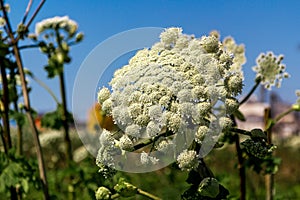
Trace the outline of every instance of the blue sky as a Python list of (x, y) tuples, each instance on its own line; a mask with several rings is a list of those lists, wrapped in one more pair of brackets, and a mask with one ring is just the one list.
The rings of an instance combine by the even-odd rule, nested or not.
[[(294, 92), (300, 85), (299, 77), (300, 73), (300, 1), (294, 0), (287, 1), (281, 0), (267, 0), (263, 1), (255, 0), (250, 1), (242, 0), (196, 0), (176, 1), (156, 0), (146, 1), (138, 0), (124, 1), (118, 0), (105, 1), (89, 0), (83, 1), (63, 0), (61, 1), (46, 1), (41, 11), (34, 22), (50, 17), (67, 15), (72, 19), (78, 22), (80, 31), (84, 32), (85, 36), (84, 41), (77, 46), (73, 46), (71, 51), (72, 63), (66, 66), (67, 94), (68, 106), (71, 111), (72, 99), (72, 92), (76, 74), (85, 58), (99, 43), (116, 34), (130, 29), (146, 27), (182, 27), (184, 32), (188, 34), (194, 34), (198, 37), (207, 34), (212, 30), (218, 30), (223, 38), (230, 35), (234, 37), (237, 43), (243, 43), (246, 47), (247, 62), (244, 66), (245, 76), (245, 92), (251, 88), (255, 75), (251, 68), (255, 63), (255, 59), (260, 53), (272, 50), (276, 55), (285, 54), (284, 62), (287, 66), (287, 70), (292, 76), (288, 79), (284, 80), (281, 88), (273, 90), (280, 94), (282, 98), (288, 102), (293, 103), (296, 99)], [(53, 89), (59, 97), (58, 79), (46, 80), (46, 73), (43, 68), (47, 61), (44, 55), (39, 54), (39, 50), (24, 50), (22, 55), (24, 59), (25, 66), (30, 69)], [(55, 103), (44, 89), (32, 82), (33, 89), (31, 96), (33, 107), (42, 112), (55, 109)], [(19, 22), (27, 5), (27, 1), (7, 1), (11, 6), (10, 16), (15, 27)], [(84, 120), (86, 114), (84, 110), (90, 106), (82, 102), (82, 112), (74, 115)], [(116, 67), (121, 67), (127, 61), (123, 59), (114, 63)], [(40, 2), (35, 0), (33, 8)], [(31, 26), (30, 31), (34, 32), (34, 26)]]

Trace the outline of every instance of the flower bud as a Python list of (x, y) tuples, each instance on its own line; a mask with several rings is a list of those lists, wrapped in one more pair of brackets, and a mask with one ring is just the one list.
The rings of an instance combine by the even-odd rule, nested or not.
[(82, 33), (78, 33), (76, 36), (75, 41), (78, 42), (82, 41), (84, 37), (84, 34)]
[(96, 192), (95, 195), (96, 199), (99, 200), (107, 200), (111, 199), (111, 194), (110, 190), (105, 187), (99, 187)]

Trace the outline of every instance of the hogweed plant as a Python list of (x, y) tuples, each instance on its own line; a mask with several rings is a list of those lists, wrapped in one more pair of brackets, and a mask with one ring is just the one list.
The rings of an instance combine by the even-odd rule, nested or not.
[[(77, 33), (78, 27), (77, 23), (69, 18), (68, 16), (60, 17), (56, 16), (56, 17), (46, 19), (36, 24), (35, 30), (35, 34), (31, 34), (30, 37), (37, 43), (40, 48), (41, 52), (45, 54), (48, 58), (48, 64), (44, 68), (48, 74), (48, 78), (53, 78), (57, 76), (59, 79), (61, 98), (61, 103), (57, 102), (57, 110), (51, 113), (45, 115), (42, 121), (42, 125), (49, 128), (55, 129), (59, 129), (63, 128), (65, 135), (66, 157), (69, 162), (72, 160), (72, 147), (70, 138), (69, 133), (69, 123), (73, 121), (71, 115), (67, 109), (64, 66), (64, 64), (70, 63), (71, 59), (69, 54), (70, 46), (79, 43), (83, 38), (83, 33)], [(37, 39), (43, 35), (43, 40), (39, 40)]]
[[(29, 187), (33, 185), (38, 189), (42, 189), (44, 199), (50, 199), (44, 159), (39, 137), (39, 131), (35, 122), (35, 117), (36, 113), (32, 107), (30, 102), (29, 93), (31, 90), (29, 79), (30, 78), (36, 81), (49, 92), (56, 102), (58, 107), (57, 111), (46, 114), (43, 120), (43, 125), (52, 129), (59, 129), (64, 128), (65, 133), (66, 153), (66, 157), (69, 162), (72, 158), (71, 141), (69, 135), (69, 123), (71, 119), (71, 114), (67, 111), (65, 82), (64, 77), (64, 64), (71, 62), (70, 53), (70, 46), (79, 43), (83, 38), (83, 34), (77, 32), (78, 28), (77, 23), (66, 16), (47, 19), (36, 24), (36, 34), (30, 34), (29, 28), (38, 13), (46, 0), (41, 0), (31, 17), (27, 18), (32, 7), (32, 0), (29, 1), (25, 12), (16, 30), (13, 30), (9, 17), (10, 7), (1, 0), (0, 3), (0, 57), (1, 77), (0, 100), (0, 114), (1, 119), (0, 128), (0, 133), (2, 141), (0, 155), (1, 160), (0, 167), (0, 191), (1, 195), (6, 195), (13, 199), (22, 199), (29, 191)], [(24, 67), (21, 51), (30, 48), (40, 48), (41, 52), (47, 55), (48, 59), (48, 64), (45, 68), (48, 74), (48, 78), (59, 77), (61, 93), (61, 103), (48, 86), (47, 86), (28, 69)], [(23, 139), (25, 126), (26, 123), (29, 124), (33, 138), (35, 148), (37, 156), (38, 168), (33, 160), (23, 156), (23, 146), (25, 146)], [(16, 122), (17, 129), (16, 144), (13, 141), (11, 132), (14, 128), (11, 119)], [(20, 41), (26, 40), (28, 41), (24, 46)], [(39, 171), (39, 177), (35, 174)]]
[[(246, 95), (242, 94), (244, 77), (242, 66), (246, 62), (244, 45), (237, 45), (232, 37), (228, 37), (221, 41), (219, 34), (215, 31), (208, 36), (197, 38), (192, 35), (183, 34), (181, 28), (169, 28), (161, 33), (159, 42), (148, 48), (139, 51), (130, 59), (128, 64), (115, 71), (114, 75), (110, 83), (111, 89), (104, 87), (99, 89), (98, 96), (98, 102), (102, 107), (101, 112), (112, 117), (119, 129), (109, 130), (103, 130), (100, 136), (100, 146), (96, 161), (100, 172), (107, 178), (113, 176), (117, 170), (132, 172), (146, 172), (160, 169), (174, 162), (181, 170), (190, 172), (187, 181), (191, 186), (182, 194), (181, 199), (225, 199), (230, 192), (220, 184), (204, 161), (204, 157), (214, 148), (218, 148), (227, 143), (234, 143), (236, 147), (241, 190), (240, 199), (246, 199), (246, 180), (245, 171), (247, 165), (259, 173), (276, 173), (278, 161), (272, 154), (276, 147), (267, 138), (267, 133), (287, 112), (274, 119), (268, 119), (268, 124), (265, 129), (242, 130), (237, 127), (236, 119), (245, 120), (244, 116), (239, 110), (240, 105), (246, 102), (258, 86), (262, 85), (270, 90), (272, 86), (280, 87), (282, 79), (289, 76), (282, 63), (283, 55), (276, 56), (271, 52), (258, 56), (257, 65), (252, 69), (257, 73), (253, 89)], [(96, 199), (113, 199), (123, 195), (115, 188), (106, 188), (102, 186), (96, 192)], [(133, 186), (123, 183), (123, 190), (130, 191)], [(299, 110), (299, 99), (297, 103), (288, 112)], [(139, 193), (135, 190), (125, 196), (131, 196)], [(246, 97), (241, 100), (237, 99), (240, 94)], [(244, 135), (247, 139), (241, 140), (239, 135)], [(157, 197), (145, 194), (150, 198), (157, 199)]]

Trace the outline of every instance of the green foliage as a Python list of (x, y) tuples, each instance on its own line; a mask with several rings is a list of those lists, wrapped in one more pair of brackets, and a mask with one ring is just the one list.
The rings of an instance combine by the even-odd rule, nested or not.
[(10, 190), (11, 187), (17, 188), (20, 192), (21, 193), (27, 194), (29, 191), (29, 185), (32, 184), (37, 188), (40, 188), (40, 183), (37, 172), (37, 165), (36, 163), (32, 161), (28, 161), (25, 157), (17, 156), (14, 150), (12, 149), (8, 152), (8, 156), (2, 152), (0, 152), (0, 193), (5, 193)]
[[(60, 130), (63, 126), (63, 122), (62, 118), (63, 114), (63, 109), (61, 105), (58, 105), (56, 110), (52, 112), (46, 113), (42, 118), (41, 123), (43, 127), (51, 129)], [(70, 123), (73, 123), (73, 117), (71, 113), (68, 113), (67, 117), (67, 121)]]
[(114, 186), (114, 190), (119, 194), (124, 197), (130, 197), (136, 195), (138, 192), (138, 188), (135, 186), (125, 181), (124, 178), (121, 178), (118, 183)]

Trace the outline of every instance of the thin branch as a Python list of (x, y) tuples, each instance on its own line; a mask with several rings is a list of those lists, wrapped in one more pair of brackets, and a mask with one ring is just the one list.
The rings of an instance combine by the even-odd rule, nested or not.
[(247, 95), (240, 103), (240, 105), (241, 105), (247, 101), (251, 96), (257, 88), (259, 85), (261, 81), (260, 80), (256, 80), (256, 83), (251, 90)]
[(294, 110), (295, 109), (291, 108), (282, 113), (277, 116), (276, 117), (274, 120), (275, 125), (278, 121), (279, 121), (284, 117), (290, 113), (294, 111)]
[(26, 26), (27, 29), (31, 24), (38, 13), (39, 12), (43, 5), (46, 1), (47, 0), (42, 0), (33, 14)]
[(272, 121), (271, 122), (270, 125), (268, 122), (268, 126), (265, 127), (265, 131), (268, 131), (273, 128), (273, 126), (277, 123), (284, 117), (290, 113), (294, 111), (293, 107), (292, 107), (287, 110), (281, 113), (274, 118), (276, 119), (271, 120), (273, 119), (268, 119)]
[(238, 133), (244, 135), (251, 136), (251, 132), (250, 131), (242, 130), (244, 129), (234, 128), (229, 129), (233, 132)]
[(30, 9), (32, 5), (32, 2), (34, 1), (30, 0), (29, 0), (26, 10), (24, 16), (22, 20), (22, 24), (25, 24), (25, 22), (29, 13)]
[(52, 90), (43, 82), (35, 76), (32, 74), (28, 75), (35, 81), (48, 92), (57, 104), (60, 104), (59, 100), (57, 98)]
[[(30, 19), (28, 23), (26, 24), (25, 29), (28, 29), (31, 24), (38, 13), (42, 7), (43, 5), (46, 1), (47, 0), (41, 0), (41, 1), (37, 8)], [(18, 35), (16, 39), (13, 41), (11, 42), (16, 43), (19, 41), (20, 37), (20, 35)]]
[[(64, 70), (64, 66), (61, 67), (63, 68), (59, 74), (60, 89), (61, 95), (63, 112), (62, 117), (62, 121), (65, 134), (65, 137), (66, 153), (68, 164), (72, 159), (72, 147), (71, 140), (69, 134), (68, 115), (67, 107), (66, 94), (65, 83)], [(62, 43), (60, 35), (58, 30), (55, 30), (56, 37), (57, 43), (60, 49), (63, 49), (61, 43)]]
[(31, 48), (36, 48), (40, 46), (37, 44), (30, 44), (32, 45), (27, 45), (19, 46), (19, 50)]

